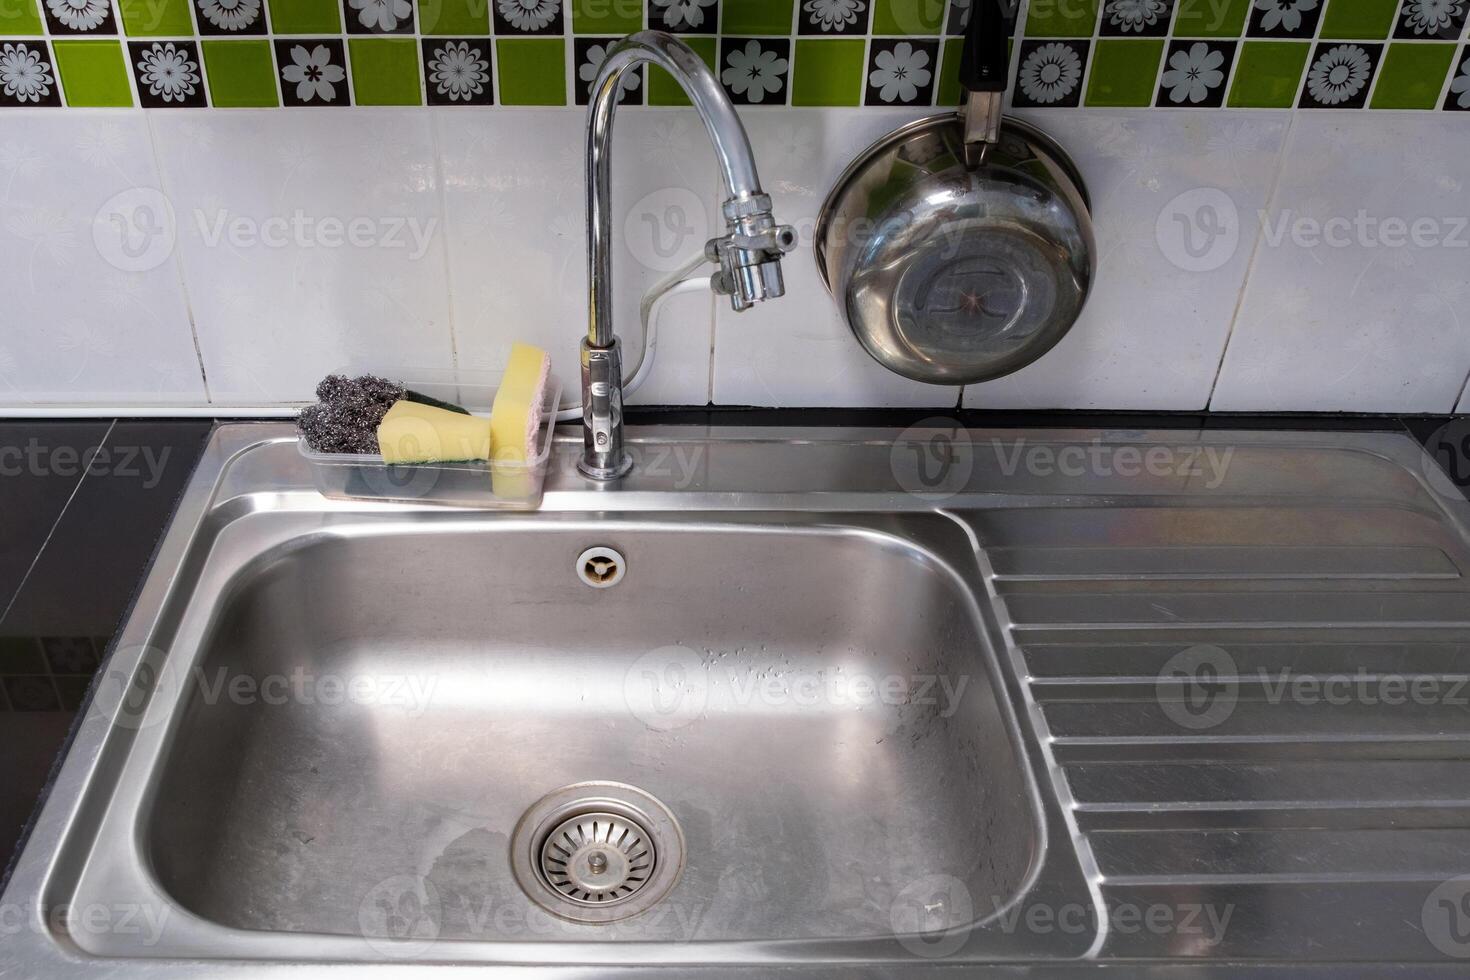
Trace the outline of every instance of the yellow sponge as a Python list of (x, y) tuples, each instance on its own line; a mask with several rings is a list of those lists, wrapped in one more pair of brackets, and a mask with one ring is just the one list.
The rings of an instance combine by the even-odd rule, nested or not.
[(515, 497), (529, 495), (529, 475), (516, 470), (515, 465), (525, 463), (536, 455), (537, 434), (543, 421), (542, 404), (550, 370), (550, 356), (542, 349), (519, 342), (512, 345), (508, 365), (496, 394), (491, 413), (492, 459), (497, 464), (512, 464), (494, 474), (494, 491), (498, 496)]
[(377, 430), (380, 451), (386, 463), (430, 463), (490, 459), (492, 445), (490, 421), (484, 418), (453, 412), (433, 406), (400, 400), (387, 412)]

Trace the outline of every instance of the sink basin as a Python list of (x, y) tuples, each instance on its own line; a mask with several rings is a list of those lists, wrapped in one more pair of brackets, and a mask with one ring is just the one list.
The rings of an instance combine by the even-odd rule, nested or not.
[[(521, 815), (552, 789), (594, 779), (632, 784), (663, 801), (683, 828), (684, 872), (663, 904), (612, 929), (539, 916), (557, 939), (649, 941), (891, 938), (894, 906), (904, 889), (932, 875), (961, 880), (982, 919), (1020, 893), (1041, 856), (1040, 814), (997, 690), (994, 657), (961, 576), (966, 554), (940, 554), (921, 543), (955, 527), (941, 516), (858, 520), (787, 514), (753, 519), (494, 519), (362, 520), (322, 530), (320, 520), (239, 568), (224, 587), (201, 643), (139, 827), (157, 883), (190, 914), (229, 929), (358, 936), (384, 899), (395, 908), (407, 893), (433, 904), (438, 940), (535, 940), (538, 908), (511, 876), (511, 837)], [(594, 544), (614, 548), (626, 565), (615, 587), (592, 588), (578, 576), (577, 555)], [(270, 677), (284, 691), (293, 673), (304, 696), (270, 697)]]

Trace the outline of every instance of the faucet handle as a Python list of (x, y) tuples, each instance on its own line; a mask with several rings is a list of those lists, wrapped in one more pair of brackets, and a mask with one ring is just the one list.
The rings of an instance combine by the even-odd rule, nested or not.
[(778, 225), (772, 215), (770, 196), (761, 194), (748, 198), (727, 200), (724, 210), (727, 221), (727, 235), (708, 241), (705, 256), (721, 268), (711, 279), (713, 289), (717, 294), (730, 295), (734, 311), (743, 311), (764, 300), (784, 296), (784, 282), (780, 265), (781, 256), (794, 250), (798, 242), (795, 229), (788, 225)]

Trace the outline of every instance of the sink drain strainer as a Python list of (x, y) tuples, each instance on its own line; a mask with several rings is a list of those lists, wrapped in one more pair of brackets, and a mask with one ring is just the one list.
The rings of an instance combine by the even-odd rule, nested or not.
[(600, 781), (575, 784), (552, 792), (528, 810), (519, 823), (512, 840), (511, 864), (519, 885), (534, 902), (558, 916), (578, 922), (603, 923), (623, 919), (643, 911), (660, 901), (680, 878), (684, 859), (684, 836), (671, 812), (658, 800), (634, 786)]

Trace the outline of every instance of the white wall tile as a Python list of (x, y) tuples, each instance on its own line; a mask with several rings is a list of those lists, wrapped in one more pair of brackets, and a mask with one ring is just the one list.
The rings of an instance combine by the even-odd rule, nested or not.
[[(0, 306), (0, 407), (44, 403), (120, 405), (204, 403), (205, 394), (176, 263), (169, 247), (167, 221), (145, 207), (158, 199), (159, 180), (142, 111), (29, 110), (6, 113), (0, 140), (0, 265), (4, 270), (4, 299)], [(113, 225), (108, 215), (139, 218), (135, 225)]]
[[(1449, 412), (1461, 397), (1470, 363), (1470, 234), (1455, 221), (1470, 213), (1470, 184), (1464, 128), (1441, 116), (1374, 112), (1318, 112), (1297, 115), (1279, 187), (1265, 219), (1274, 231), (1285, 218), (1287, 233), (1275, 246), (1263, 235), (1211, 405), (1215, 410), (1415, 412)], [(1387, 220), (1412, 223), (1429, 220), (1421, 245), (1399, 244), (1403, 231), (1381, 223)], [(1337, 219), (1339, 248), (1310, 232)], [(1359, 212), (1366, 216), (1363, 233), (1357, 229)]]
[(777, 220), (797, 227), (802, 244), (782, 262), (787, 294), (738, 315), (724, 299), (717, 302), (714, 383), (716, 403), (729, 405), (792, 406), (954, 406), (959, 389), (914, 383), (885, 370), (862, 349), (818, 275), (812, 249), (813, 228), (822, 203), (841, 172), (862, 149), (902, 123), (927, 113), (923, 110), (877, 110), (791, 109), (777, 112), (756, 109), (743, 113), (765, 190), (772, 196)]
[[(576, 403), (580, 341), (587, 329), (584, 157), (585, 109), (565, 108), (540, 110), (448, 109), (435, 111), (444, 174), (451, 280), (461, 366), (477, 369), (500, 369), (510, 343), (518, 338), (547, 348), (566, 387), (564, 403)], [(645, 291), (702, 249), (718, 212), (714, 158), (702, 125), (693, 111), (628, 107), (618, 111), (614, 135), (614, 326), (625, 345), (624, 360), (630, 368), (637, 358), (639, 303)], [(704, 404), (708, 399), (711, 320), (709, 304), (681, 295), (665, 303), (656, 361), (644, 389), (629, 398), (630, 403)]]
[[(1279, 114), (1220, 112), (1103, 111), (1093, 109), (1018, 112), (1056, 138), (1075, 159), (1091, 195), (1100, 263), (1098, 279), (1080, 319), (1055, 348), (1033, 364), (1009, 376), (966, 388), (964, 405), (977, 408), (1033, 409), (1200, 410), (1207, 404), (1250, 259), (1255, 213), (1265, 204), (1277, 171), (1289, 117)], [(1198, 223), (1203, 206), (1233, 231), (1212, 239), (1204, 236)], [(1177, 215), (1190, 223), (1198, 260), (1191, 259)]]
[(319, 377), (335, 369), (356, 368), (411, 374), (411, 368), (447, 368), (453, 365), (442, 213), (430, 117), (420, 109), (284, 110), (259, 111), (159, 110), (150, 114), (167, 190), (174, 204), (187, 287), (213, 399), (222, 405), (308, 400)]

